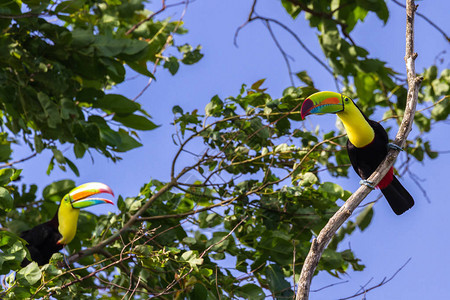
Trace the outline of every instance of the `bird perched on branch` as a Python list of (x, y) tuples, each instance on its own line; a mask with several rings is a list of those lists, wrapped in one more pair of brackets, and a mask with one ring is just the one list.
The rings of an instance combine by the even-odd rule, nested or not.
[[(361, 183), (373, 188), (372, 183), (366, 180), (372, 174), (387, 155), (389, 147), (399, 150), (402, 149), (396, 145), (389, 143), (388, 136), (383, 127), (377, 122), (368, 119), (354, 102), (348, 96), (333, 92), (318, 92), (308, 97), (303, 103), (301, 109), (301, 115), (303, 119), (308, 115), (313, 114), (336, 113), (343, 124), (348, 136), (347, 147), (348, 154), (352, 165), (357, 174), (363, 179)], [(393, 169), (392, 167), (377, 186), (381, 191), (387, 200), (393, 211), (398, 215), (402, 214), (414, 205), (414, 201), (412, 197), (393, 174)]]
[[(100, 204), (107, 203), (114, 204), (110, 200), (102, 198), (87, 198), (90, 196), (101, 193), (106, 193), (114, 195), (110, 187), (102, 183), (94, 182), (90, 182), (76, 187), (63, 197), (55, 216), (49, 221), (39, 225), (29, 230), (22, 232), (21, 237), (28, 242), (27, 246), (31, 256), (31, 259), (41, 265), (47, 264), (53, 254), (61, 250), (64, 246), (72, 241), (75, 236), (77, 228), (77, 223), (80, 209)], [(22, 262), (22, 266), (26, 265), (30, 262), (26, 259)]]

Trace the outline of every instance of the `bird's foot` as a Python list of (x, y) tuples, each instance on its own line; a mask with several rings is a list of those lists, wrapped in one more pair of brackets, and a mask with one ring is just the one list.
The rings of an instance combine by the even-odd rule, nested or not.
[(388, 149), (392, 149), (400, 151), (403, 151), (403, 148), (393, 143), (388, 143), (387, 145)]
[(358, 183), (361, 185), (365, 185), (370, 188), (373, 189), (375, 189), (374, 183), (370, 181), (363, 179)]

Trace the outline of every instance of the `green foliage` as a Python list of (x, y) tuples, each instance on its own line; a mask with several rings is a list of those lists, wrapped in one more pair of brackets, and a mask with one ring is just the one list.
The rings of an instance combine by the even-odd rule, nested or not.
[[(128, 151), (141, 145), (135, 138), (137, 133), (132, 130), (151, 130), (158, 128), (138, 103), (123, 96), (105, 92), (110, 88), (123, 82), (127, 73), (126, 66), (145, 76), (154, 77), (147, 67), (148, 62), (158, 64), (162, 53), (168, 47), (174, 46), (172, 35), (186, 33), (178, 22), (149, 20), (136, 27), (132, 27), (149, 16), (150, 12), (144, 9), (144, 0), (122, 1), (99, 1), (95, 2), (83, 0), (55, 2), (51, 1), (13, 1), (1, 4), (0, 14), (9, 16), (0, 20), (0, 101), (2, 124), (13, 134), (22, 135), (31, 149), (39, 153), (46, 149), (51, 149), (55, 155), (50, 162), (48, 173), (54, 168), (55, 162), (63, 171), (67, 165), (78, 176), (78, 170), (73, 162), (61, 156), (55, 145), (68, 143), (72, 145), (77, 158), (82, 158), (91, 148), (116, 162), (118, 152)], [(182, 55), (181, 61), (185, 64), (194, 64), (202, 57), (200, 46), (195, 49), (187, 44), (177, 47)], [(10, 143), (7, 139), (7, 133), (2, 133), (0, 140), (0, 161), (7, 161), (11, 153)], [(178, 70), (178, 66), (168, 68), (173, 75)]]
[(11, 233), (6, 231), (0, 231), (0, 249), (2, 250), (0, 254), (0, 275), (8, 274), (12, 270), (16, 270), (20, 266), (20, 262), (27, 256), (27, 252), (23, 244), (18, 237)]

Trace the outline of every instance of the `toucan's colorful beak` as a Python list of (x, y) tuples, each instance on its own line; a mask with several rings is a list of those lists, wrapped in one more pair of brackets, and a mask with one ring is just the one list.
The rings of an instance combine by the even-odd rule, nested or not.
[(80, 208), (84, 208), (104, 203), (115, 204), (110, 200), (102, 198), (86, 198), (93, 195), (102, 193), (106, 193), (110, 194), (114, 196), (114, 194), (110, 187), (102, 183), (96, 182), (91, 182), (79, 186), (73, 189), (69, 194), (71, 201), (72, 207), (80, 209)]
[(308, 97), (303, 103), (301, 109), (301, 116), (303, 120), (307, 115), (314, 114), (336, 113), (344, 110), (344, 105), (341, 94), (333, 92), (318, 92)]

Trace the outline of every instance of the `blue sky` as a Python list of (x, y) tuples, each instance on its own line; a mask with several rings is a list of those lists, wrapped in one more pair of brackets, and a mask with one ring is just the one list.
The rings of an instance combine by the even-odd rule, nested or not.
[[(178, 104), (186, 111), (197, 109), (201, 112), (215, 94), (224, 97), (237, 95), (242, 83), (250, 84), (266, 77), (264, 85), (273, 98), (278, 97), (290, 83), (285, 63), (263, 24), (256, 21), (240, 31), (237, 48), (233, 44), (234, 31), (247, 19), (252, 0), (198, 0), (190, 4), (184, 20), (189, 34), (175, 37), (176, 44), (202, 45), (205, 56), (200, 62), (192, 66), (182, 66), (174, 77), (161, 68), (156, 72), (157, 79), (140, 99), (140, 103), (154, 118), (154, 122), (162, 126), (158, 129), (140, 134), (144, 146), (123, 155), (123, 161), (115, 164), (95, 154), (93, 163), (89, 157), (76, 162), (82, 175), (77, 179), (73, 173), (56, 170), (49, 176), (44, 175), (51, 156), (47, 153), (15, 167), (23, 169), (23, 182), (28, 184), (35, 183), (42, 189), (45, 185), (56, 180), (71, 178), (78, 184), (90, 181), (101, 181), (111, 186), (117, 195), (134, 196), (139, 192), (139, 188), (153, 178), (164, 180), (169, 178), (170, 164), (176, 151), (171, 136), (175, 130), (170, 124), (173, 118), (171, 108)], [(420, 190), (408, 175), (400, 179), (415, 198), (416, 204), (409, 212), (401, 216), (393, 214), (385, 200), (378, 201), (372, 223), (364, 232), (356, 232), (343, 243), (348, 244), (367, 267), (363, 272), (350, 272), (341, 279), (350, 281), (310, 295), (312, 299), (336, 299), (351, 295), (371, 280), (367, 287), (375, 285), (389, 277), (411, 257), (410, 262), (390, 283), (369, 293), (366, 299), (441, 299), (450, 298), (450, 288), (448, 277), (450, 240), (446, 229), (450, 227), (450, 219), (447, 214), (450, 209), (450, 198), (448, 194), (450, 154), (442, 154), (435, 160), (412, 164), (412, 171), (423, 179), (422, 184), (432, 202), (427, 202)], [(389, 1), (390, 17), (387, 26), (371, 14), (352, 34), (353, 41), (369, 50), (371, 56), (380, 58), (400, 72), (404, 72), (404, 55), (405, 17), (404, 10)], [(421, 18), (416, 18), (416, 51), (419, 55), (415, 66), (418, 72), (435, 61), (435, 57), (444, 50), (445, 63), (440, 65), (440, 69), (449, 67), (449, 45), (440, 34)], [(287, 53), (295, 59), (292, 63), (294, 73), (306, 69), (318, 88), (325, 90), (335, 90), (334, 80), (287, 34), (276, 27), (275, 32)], [(260, 1), (256, 9), (260, 15), (278, 19), (295, 31), (314, 53), (323, 58), (315, 33), (300, 14), (295, 22), (285, 13), (279, 1)], [(450, 33), (448, 14), (450, 10), (450, 2), (446, 0), (418, 2), (420, 11)], [(448, 139), (449, 123), (434, 127), (432, 134), (427, 134), (433, 149), (441, 151), (450, 150)], [(134, 98), (147, 82), (147, 78), (138, 78), (126, 82), (113, 91)], [(334, 124), (335, 116), (311, 117), (306, 124), (307, 128), (314, 128), (317, 124), (329, 126)], [(312, 290), (341, 281), (322, 273), (313, 280)], [(358, 187), (359, 178), (351, 171), (350, 178), (338, 181), (346, 190), (355, 191)], [(27, 155), (27, 151), (24, 146), (16, 148), (13, 159), (19, 159)], [(177, 19), (181, 8), (169, 10), (166, 15)], [(153, 10), (159, 10), (160, 1), (155, 1), (148, 6)], [(377, 197), (379, 192), (375, 191), (364, 202), (369, 202)], [(405, 154), (401, 154), (399, 160), (405, 160)], [(73, 157), (69, 149), (65, 155)], [(324, 176), (322, 180), (332, 180)]]

